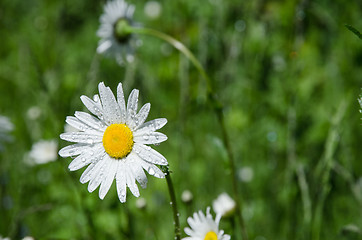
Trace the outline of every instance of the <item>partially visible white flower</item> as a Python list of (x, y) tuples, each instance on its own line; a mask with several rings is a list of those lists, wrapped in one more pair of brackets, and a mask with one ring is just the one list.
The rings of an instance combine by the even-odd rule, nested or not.
[(80, 179), (81, 183), (89, 182), (88, 191), (92, 192), (100, 185), (99, 196), (102, 200), (109, 190), (115, 178), (116, 184), (118, 196), (121, 202), (126, 202), (127, 186), (135, 197), (139, 197), (140, 193), (136, 181), (137, 181), (143, 189), (147, 186), (147, 177), (144, 170), (148, 172), (149, 174), (158, 178), (165, 178), (164, 173), (155, 165), (168, 165), (166, 158), (148, 145), (153, 144), (158, 144), (167, 140), (167, 136), (157, 131), (167, 123), (167, 119), (163, 118), (156, 119), (146, 122), (150, 109), (150, 103), (145, 103), (138, 112), (138, 99), (139, 91), (135, 88), (131, 93), (126, 104), (121, 82), (117, 88), (117, 96), (115, 97), (111, 89), (102, 82), (98, 84), (99, 96), (93, 98), (93, 100), (83, 95), (81, 99), (84, 104), (93, 115), (85, 112), (75, 112), (74, 116), (67, 116), (66, 122), (79, 130), (76, 132), (64, 133), (60, 135), (61, 139), (76, 143), (60, 149), (59, 154), (62, 157), (75, 157), (69, 166), (70, 171), (74, 171), (87, 166)]
[(32, 120), (35, 120), (39, 118), (42, 113), (42, 111), (40, 107), (36, 106), (34, 106), (30, 107), (27, 111), (27, 117)]
[(252, 181), (254, 175), (254, 171), (253, 170), (251, 167), (244, 167), (238, 170), (238, 176), (240, 180), (240, 181), (244, 182), (248, 182)]
[[(359, 103), (362, 109), (362, 95), (358, 100)], [(360, 110), (361, 111), (362, 113), (362, 110)]]
[(27, 236), (22, 239), (23, 240), (34, 240), (34, 238), (30, 236)]
[(58, 144), (56, 140), (48, 140), (50, 141), (45, 140), (41, 140), (33, 144), (31, 151), (29, 153), (29, 159), (26, 160), (29, 165), (32, 165), (43, 164), (57, 160), (58, 156), (57, 154), (58, 148)]
[(154, 1), (152, 0), (145, 3), (144, 11), (145, 15), (152, 19), (157, 19), (160, 15), (162, 11), (162, 6), (158, 1)]
[(130, 33), (128, 28), (134, 25), (132, 20), (135, 8), (135, 6), (127, 3), (123, 0), (114, 0), (106, 3), (104, 7), (104, 12), (100, 18), (100, 26), (97, 32), (97, 36), (101, 38), (98, 44), (97, 51), (100, 54), (104, 54), (105, 56), (114, 57), (119, 64), (123, 64), (125, 60), (129, 62), (133, 61), (133, 50), (137, 45), (133, 34)]
[(9, 133), (14, 129), (14, 126), (8, 118), (4, 116), (0, 116), (0, 150), (4, 149), (3, 148), (2, 142), (8, 142), (12, 139)]
[(229, 216), (235, 211), (236, 204), (234, 200), (226, 193), (223, 193), (219, 195), (217, 199), (213, 201), (213, 209), (215, 212), (215, 213), (220, 215), (224, 217)]
[(0, 234), (0, 240), (12, 240), (8, 237), (4, 237), (4, 239)]
[(147, 204), (146, 199), (141, 197), (137, 199), (136, 202), (136, 206), (138, 209), (142, 209), (146, 208)]
[(183, 238), (183, 240), (230, 240), (230, 236), (226, 234), (225, 235), (223, 230), (219, 230), (219, 223), (221, 215), (217, 214), (215, 219), (215, 221), (210, 213), (210, 207), (208, 207), (206, 211), (206, 217), (202, 211), (196, 212), (193, 215), (193, 217), (188, 217), (187, 222), (191, 228), (187, 227), (184, 230), (189, 237)]
[(182, 192), (181, 199), (184, 203), (190, 203), (193, 199), (193, 195), (191, 191), (189, 190), (185, 190)]

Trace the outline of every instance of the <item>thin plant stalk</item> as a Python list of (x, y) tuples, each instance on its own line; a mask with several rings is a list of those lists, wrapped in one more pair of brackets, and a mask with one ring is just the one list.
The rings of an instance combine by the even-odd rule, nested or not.
[(179, 217), (179, 213), (177, 205), (176, 197), (172, 181), (168, 167), (168, 166), (164, 167), (162, 169), (165, 174), (165, 176), (167, 184), (170, 197), (171, 201), (170, 200), (170, 204), (172, 208), (174, 221), (175, 233), (175, 239), (177, 240), (181, 240), (181, 231)]
[(236, 173), (235, 160), (232, 152), (228, 134), (226, 130), (223, 112), (223, 106), (216, 98), (215, 92), (212, 87), (211, 80), (205, 71), (201, 64), (190, 50), (183, 44), (181, 42), (166, 34), (153, 29), (137, 27), (138, 28), (129, 28), (130, 32), (145, 35), (149, 35), (163, 40), (167, 42), (178, 50), (186, 56), (192, 63), (199, 72), (206, 82), (207, 92), (208, 99), (211, 101), (213, 109), (214, 110), (221, 128), (224, 147), (226, 148), (227, 153), (231, 170), (231, 174), (234, 196), (236, 204), (236, 213), (238, 217), (243, 239), (248, 240), (248, 236), (242, 214), (241, 200), (240, 200), (237, 181), (236, 177)]
[(344, 99), (340, 104), (336, 113), (332, 119), (331, 125), (325, 145), (325, 149), (321, 160), (317, 166), (316, 170), (315, 175), (320, 178), (321, 184), (321, 190), (316, 205), (313, 222), (312, 233), (312, 240), (319, 240), (323, 218), (323, 214), (324, 204), (328, 194), (329, 194), (331, 187), (329, 182), (331, 169), (332, 171), (334, 161), (333, 156), (338, 145), (339, 135), (338, 135), (340, 123), (344, 115), (347, 105), (347, 103)]

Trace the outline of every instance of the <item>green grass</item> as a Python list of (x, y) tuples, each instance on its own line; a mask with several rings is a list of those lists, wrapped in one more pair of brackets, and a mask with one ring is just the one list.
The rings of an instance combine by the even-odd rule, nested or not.
[[(362, 8), (358, 1), (236, 1), (198, 1), (190, 0), (162, 2), (162, 15), (156, 20), (149, 19), (143, 12), (145, 1), (132, 1), (136, 5), (135, 20), (143, 25), (166, 33), (178, 39), (191, 49), (209, 75), (217, 95), (224, 106), (223, 112), (238, 170), (247, 165), (255, 172), (251, 183), (239, 182), (244, 216), (250, 239), (361, 239), (362, 217), (362, 177), (361, 116), (357, 99), (361, 93), (362, 59), (362, 42), (344, 24), (352, 25), (354, 29), (362, 30), (361, 12)], [(117, 84), (122, 81), (127, 96), (134, 87), (140, 90), (140, 103), (151, 102), (150, 118), (166, 117), (169, 123), (161, 130), (170, 139), (154, 148), (168, 158), (179, 204), (181, 227), (187, 227), (186, 219), (192, 212), (206, 209), (219, 194), (225, 191), (232, 195), (229, 166), (217, 118), (207, 100), (205, 83), (195, 68), (185, 57), (162, 41), (151, 37), (139, 36), (143, 44), (136, 50), (134, 63), (121, 68), (113, 59), (104, 58), (96, 54), (98, 21), (105, 1), (17, 1), (3, 0), (0, 4), (0, 114), (10, 117), (15, 126), (12, 140), (0, 154), (0, 235), (19, 239), (27, 234), (42, 239), (173, 239), (172, 214), (165, 180), (148, 177), (148, 188), (141, 190), (141, 196), (147, 200), (147, 209), (141, 210), (136, 207), (136, 199), (129, 191), (126, 204), (119, 203), (114, 183), (103, 201), (98, 198), (98, 190), (88, 194), (87, 187), (78, 181), (82, 171), (70, 172), (67, 167), (71, 160), (59, 158), (56, 162), (30, 167), (24, 163), (24, 158), (34, 142), (43, 139), (58, 139), (60, 148), (69, 144), (58, 138), (64, 130), (65, 117), (85, 109), (79, 98), (82, 94), (90, 96), (96, 93), (98, 83), (103, 81), (115, 91)], [(27, 110), (33, 106), (41, 107), (42, 113), (37, 120), (27, 118)], [(195, 195), (191, 205), (181, 203), (181, 194), (187, 188)], [(220, 226), (229, 234), (234, 234), (232, 221), (223, 218)], [(240, 240), (240, 228), (232, 239)]]

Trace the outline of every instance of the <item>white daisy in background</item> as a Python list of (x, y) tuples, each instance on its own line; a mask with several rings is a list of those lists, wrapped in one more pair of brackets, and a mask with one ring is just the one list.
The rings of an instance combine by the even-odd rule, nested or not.
[(240, 181), (245, 182), (251, 182), (254, 176), (254, 173), (253, 168), (246, 166), (247, 167), (243, 167), (239, 169), (237, 175), (238, 173), (238, 177)]
[(142, 188), (146, 188), (147, 180), (144, 170), (146, 170), (149, 174), (159, 178), (165, 178), (164, 173), (154, 164), (161, 165), (168, 165), (167, 159), (159, 153), (145, 144), (157, 144), (167, 140), (167, 136), (155, 131), (161, 128), (167, 123), (167, 119), (161, 118), (145, 122), (150, 109), (150, 104), (146, 103), (137, 114), (139, 90), (134, 89), (129, 96), (127, 106), (126, 105), (121, 82), (117, 88), (117, 101), (109, 87), (106, 87), (102, 81), (98, 86), (99, 90), (99, 95), (95, 95), (93, 100), (83, 95), (81, 99), (84, 104), (93, 115), (83, 112), (75, 112), (75, 117), (67, 117), (65, 122), (80, 130), (79, 132), (65, 133), (61, 134), (60, 138), (64, 140), (77, 143), (76, 144), (65, 147), (58, 152), (61, 157), (78, 156), (70, 163), (69, 168), (72, 172), (88, 165), (89, 165), (80, 178), (81, 183), (89, 182), (88, 191), (93, 192), (100, 184), (99, 197), (103, 199), (113, 183), (113, 179), (116, 179), (116, 184), (118, 196), (121, 202), (126, 202), (126, 187), (127, 185), (134, 196), (139, 197), (140, 195), (136, 182), (136, 179)]
[(3, 148), (2, 142), (7, 142), (11, 141), (12, 138), (11, 137), (9, 134), (14, 128), (14, 126), (8, 118), (4, 116), (0, 116), (0, 152)]
[(189, 237), (183, 238), (183, 240), (229, 240), (230, 236), (226, 234), (225, 235), (223, 230), (219, 230), (219, 222), (222, 215), (217, 215), (215, 221), (210, 213), (210, 207), (208, 207), (206, 211), (206, 217), (202, 211), (193, 214), (193, 218), (191, 217), (188, 218), (187, 221), (191, 228), (187, 227), (184, 230)]
[(181, 199), (184, 203), (191, 203), (193, 199), (193, 195), (191, 191), (189, 190), (185, 190), (182, 192)]
[(224, 217), (226, 217), (232, 215), (235, 210), (236, 204), (234, 200), (226, 193), (223, 193), (219, 195), (217, 199), (213, 201), (213, 209), (215, 213)]
[(104, 12), (100, 18), (100, 26), (97, 32), (97, 36), (101, 38), (98, 44), (97, 51), (99, 54), (103, 54), (110, 57), (114, 57), (119, 64), (123, 64), (125, 59), (129, 62), (133, 61), (133, 50), (136, 46), (136, 41), (133, 34), (130, 33), (128, 28), (134, 25), (132, 20), (135, 6), (129, 4), (123, 0), (114, 0), (106, 3), (104, 7)]
[(44, 164), (50, 162), (56, 161), (58, 157), (57, 153), (58, 149), (58, 144), (56, 140), (40, 140), (32, 145), (31, 151), (29, 152), (29, 156), (30, 157), (25, 160), (27, 164), (32, 165)]
[(27, 236), (22, 239), (23, 240), (34, 240), (34, 238), (30, 236)]
[(152, 1), (147, 1), (144, 7), (144, 11), (145, 15), (151, 19), (156, 19), (160, 17), (162, 10), (162, 5), (157, 1), (156, 1), (150, 0)]

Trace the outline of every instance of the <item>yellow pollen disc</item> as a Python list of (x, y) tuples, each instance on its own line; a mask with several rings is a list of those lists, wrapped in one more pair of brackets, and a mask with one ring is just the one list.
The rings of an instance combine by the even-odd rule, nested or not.
[(103, 141), (103, 145), (105, 150), (111, 157), (116, 158), (123, 158), (128, 155), (131, 151), (134, 143), (133, 140), (133, 134), (131, 130), (124, 124), (110, 124), (112, 125), (108, 126), (104, 133), (102, 141)]
[(212, 231), (208, 232), (205, 236), (204, 240), (217, 240), (218, 238), (216, 233)]

